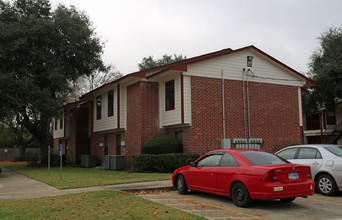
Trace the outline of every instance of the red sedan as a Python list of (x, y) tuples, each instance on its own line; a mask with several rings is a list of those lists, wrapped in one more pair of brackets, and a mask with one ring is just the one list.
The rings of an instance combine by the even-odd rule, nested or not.
[(194, 190), (231, 197), (235, 205), (242, 207), (247, 207), (252, 200), (268, 200), (279, 199), (284, 202), (292, 202), (296, 197), (312, 195), (314, 192), (314, 182), (312, 179), (309, 166), (291, 164), (291, 163), (273, 154), (258, 150), (244, 149), (230, 149), (228, 150), (217, 150), (209, 152), (187, 166), (177, 169), (172, 176), (173, 185), (177, 187), (179, 194), (186, 194), (189, 189)]

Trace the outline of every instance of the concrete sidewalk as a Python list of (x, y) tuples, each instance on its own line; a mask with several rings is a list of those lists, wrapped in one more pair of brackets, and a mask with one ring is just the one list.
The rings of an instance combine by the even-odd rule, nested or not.
[(43, 197), (80, 193), (85, 192), (107, 190), (134, 191), (153, 190), (172, 189), (172, 184), (171, 180), (157, 181), (148, 182), (132, 183), (125, 184), (111, 185), (92, 187), (69, 189), (61, 190), (53, 187), (44, 183), (34, 180), (25, 176), (21, 174), (16, 173), (2, 167), (2, 173), (0, 173), (0, 201), (26, 199)]

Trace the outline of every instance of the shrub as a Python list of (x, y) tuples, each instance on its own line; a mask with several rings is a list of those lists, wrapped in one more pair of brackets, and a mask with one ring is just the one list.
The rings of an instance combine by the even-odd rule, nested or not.
[(159, 154), (176, 153), (180, 153), (179, 150), (179, 144), (176, 138), (169, 135), (168, 135), (162, 134), (164, 135), (158, 135), (148, 139), (142, 144), (142, 153), (145, 154)]
[(35, 166), (39, 165), (40, 157), (36, 154), (29, 154), (25, 156), (24, 158), (25, 162), (26, 160), (28, 164), (30, 166)]
[(171, 154), (163, 154), (155, 155), (147, 154), (137, 155), (133, 156), (132, 161), (133, 167), (135, 171), (142, 172), (159, 172), (164, 173), (173, 172), (178, 168), (184, 166), (189, 165), (191, 161), (195, 161), (199, 156), (199, 154), (195, 153), (173, 153)]

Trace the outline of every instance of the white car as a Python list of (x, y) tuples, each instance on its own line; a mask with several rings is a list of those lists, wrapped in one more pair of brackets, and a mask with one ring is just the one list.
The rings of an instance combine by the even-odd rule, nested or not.
[(316, 189), (319, 192), (324, 195), (332, 195), (337, 194), (338, 190), (342, 190), (342, 146), (338, 145), (318, 144), (312, 144), (308, 145), (300, 145), (287, 147), (275, 153), (279, 156), (295, 164), (307, 165), (311, 167), (312, 176), (315, 181)]

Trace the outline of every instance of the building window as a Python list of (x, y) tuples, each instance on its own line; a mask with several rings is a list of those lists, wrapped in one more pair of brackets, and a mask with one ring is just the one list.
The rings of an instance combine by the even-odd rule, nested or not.
[(97, 96), (96, 101), (96, 117), (97, 119), (101, 119), (101, 112), (102, 98), (101, 96)]
[(54, 123), (55, 130), (57, 130), (57, 118), (55, 118)]
[(114, 105), (113, 107), (114, 102), (113, 98), (114, 98), (113, 90), (112, 90), (108, 92), (108, 117), (111, 116), (113, 116), (114, 112)]
[(60, 129), (63, 129), (63, 114), (61, 111), (59, 116), (60, 124)]
[(175, 109), (175, 95), (174, 80), (172, 80), (165, 83), (165, 101), (166, 111)]

